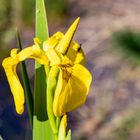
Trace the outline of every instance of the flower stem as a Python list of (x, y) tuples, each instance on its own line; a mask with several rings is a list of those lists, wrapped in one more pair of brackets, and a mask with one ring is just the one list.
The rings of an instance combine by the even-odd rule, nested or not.
[(58, 140), (58, 133), (54, 134), (54, 139), (57, 140)]
[(50, 70), (49, 75), (47, 81), (47, 111), (49, 120), (54, 134), (56, 135), (58, 133), (58, 129), (56, 123), (56, 117), (54, 116), (53, 109), (53, 104), (54, 94), (57, 82), (57, 78), (59, 73), (59, 68), (55, 66), (53, 66)]

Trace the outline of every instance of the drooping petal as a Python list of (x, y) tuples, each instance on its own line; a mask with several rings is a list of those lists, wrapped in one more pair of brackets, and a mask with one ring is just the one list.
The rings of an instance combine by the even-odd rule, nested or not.
[(2, 64), (4, 68), (6, 74), (10, 87), (11, 91), (13, 95), (15, 104), (16, 110), (18, 114), (22, 114), (24, 110), (24, 101), (25, 103), (24, 99), (25, 101), (24, 96), (24, 92), (22, 86), (16, 73), (16, 67), (18, 63), (17, 59), (11, 58), (13, 57), (9, 57), (4, 59)]
[(66, 71), (61, 69), (60, 72), (58, 79), (59, 82), (58, 82), (55, 93), (53, 107), (54, 114), (57, 116), (61, 116), (67, 112), (69, 112), (73, 110), (81, 105), (85, 102), (89, 89), (92, 79), (90, 72), (83, 66), (79, 64), (75, 64), (73, 67), (68, 69), (66, 67)]
[(48, 65), (49, 61), (47, 56), (46, 56), (45, 52), (40, 49), (39, 46), (35, 45), (34, 45), (30, 47), (28, 47), (24, 49), (20, 52), (17, 54), (19, 58), (19, 61), (23, 61), (28, 58), (30, 58), (34, 59), (39, 62), (39, 63), (44, 65)]
[(11, 91), (13, 95), (15, 103), (16, 110), (18, 114), (22, 114), (24, 110), (24, 93), (23, 89), (16, 72), (16, 68), (19, 62), (23, 61), (28, 58), (32, 58), (36, 60), (41, 64), (48, 65), (48, 58), (45, 53), (45, 52), (42, 51), (38, 46), (34, 45), (34, 46), (23, 49), (21, 52), (17, 53), (17, 49), (12, 49), (11, 52), (11, 57), (5, 58), (2, 63), (3, 66), (9, 83)]

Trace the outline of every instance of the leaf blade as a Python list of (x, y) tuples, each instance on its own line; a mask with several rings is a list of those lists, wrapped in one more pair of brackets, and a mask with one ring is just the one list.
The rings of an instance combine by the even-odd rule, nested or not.
[[(51, 127), (48, 119), (46, 107), (46, 75), (45, 71), (44, 66), (36, 62), (35, 67), (35, 81), (34, 98), (34, 111), (33, 124), (34, 122), (33, 129), (33, 140), (52, 140), (54, 139), (52, 133)], [(48, 29), (48, 25), (46, 16), (44, 0), (36, 0), (36, 23), (35, 27), (36, 29), (36, 38), (37, 36), (40, 40), (42, 42), (48, 38), (49, 36)], [(42, 48), (42, 44), (40, 47)]]
[[(29, 117), (29, 122), (30, 120), (31, 129), (33, 126), (33, 98), (31, 89), (30, 84), (30, 83), (27, 71), (25, 62), (23, 62), (25, 61), (21, 62), (20, 67), (22, 77), (23, 83), (24, 88), (25, 92), (26, 103)], [(16, 31), (16, 35), (18, 47), (19, 47), (20, 51), (22, 50), (22, 45), (19, 33), (20, 32)]]

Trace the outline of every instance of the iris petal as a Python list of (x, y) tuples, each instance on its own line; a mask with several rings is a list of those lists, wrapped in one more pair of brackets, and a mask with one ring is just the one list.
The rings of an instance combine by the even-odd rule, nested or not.
[(45, 65), (49, 65), (47, 64), (49, 63), (48, 58), (43, 50), (42, 50), (38, 47), (40, 46), (34, 45), (30, 47), (28, 47), (24, 49), (20, 52), (18, 53), (19, 61), (23, 61), (27, 58), (31, 58), (36, 60), (37, 61), (41, 64)]
[(27, 58), (32, 58), (36, 60), (41, 64), (48, 65), (48, 59), (46, 55), (38, 46), (34, 45), (34, 46), (23, 49), (21, 52), (17, 53), (17, 49), (12, 49), (11, 52), (11, 57), (5, 58), (2, 63), (3, 66), (9, 83), (11, 91), (13, 95), (15, 104), (16, 110), (18, 114), (22, 114), (24, 110), (24, 92), (21, 84), (16, 72), (16, 68), (19, 62), (23, 61)]
[(6, 75), (10, 86), (10, 88), (14, 98), (16, 110), (18, 114), (22, 114), (24, 110), (24, 92), (22, 86), (16, 73), (16, 68), (18, 61), (15, 60), (11, 57), (9, 57), (5, 59), (4, 60), (2, 64), (5, 70)]
[[(58, 44), (59, 44), (63, 36), (64, 36), (63, 33), (59, 32), (58, 32), (53, 35), (43, 43), (43, 50), (46, 51), (50, 48), (56, 48)], [(58, 49), (56, 49), (56, 50), (57, 50)]]
[[(53, 109), (55, 115), (57, 116), (61, 116), (67, 112), (69, 112), (73, 110), (83, 104), (85, 101), (88, 93), (92, 78), (90, 73), (89, 72), (86, 68), (79, 64), (75, 64), (74, 66), (67, 71), (67, 74), (62, 71), (62, 68), (60, 72), (58, 81), (59, 81), (57, 85), (54, 98)], [(65, 77), (67, 78), (69, 79), (65, 79)], [(67, 76), (69, 77), (66, 77)]]
[(65, 54), (66, 53), (71, 42), (74, 35), (76, 29), (78, 25), (80, 18), (78, 17), (70, 27), (66, 33), (63, 37), (59, 45), (60, 46), (59, 51), (60, 52), (63, 54)]
[(85, 66), (85, 62), (86, 64), (85, 60), (85, 56), (83, 52), (81, 46), (80, 48), (79, 44), (74, 41), (72, 41), (68, 50), (66, 54), (66, 55), (72, 62), (76, 64), (80, 64)]

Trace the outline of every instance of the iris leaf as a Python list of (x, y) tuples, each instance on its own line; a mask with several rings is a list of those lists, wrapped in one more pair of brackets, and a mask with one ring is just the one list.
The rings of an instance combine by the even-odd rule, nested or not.
[[(33, 98), (31, 89), (30, 84), (29, 78), (28, 75), (26, 68), (26, 65), (24, 61), (22, 62), (21, 62), (20, 66), (21, 70), (22, 78), (25, 91), (25, 95), (27, 108), (28, 109), (29, 119), (31, 127), (32, 129), (33, 125)], [(22, 46), (20, 36), (18, 31), (17, 30), (16, 35), (18, 46), (21, 52), (22, 49)]]
[[(34, 107), (33, 128), (33, 140), (53, 140), (52, 132), (51, 129), (47, 114), (46, 105), (46, 76), (44, 68), (44, 66), (36, 62), (35, 67), (35, 81), (34, 88), (35, 86), (34, 93)], [(36, 24), (35, 22), (36, 28), (36, 37), (38, 37), (42, 43), (44, 41), (48, 38), (49, 35), (48, 32), (48, 27), (46, 15), (44, 0), (36, 0)], [(42, 45), (39, 47), (41, 47)]]

